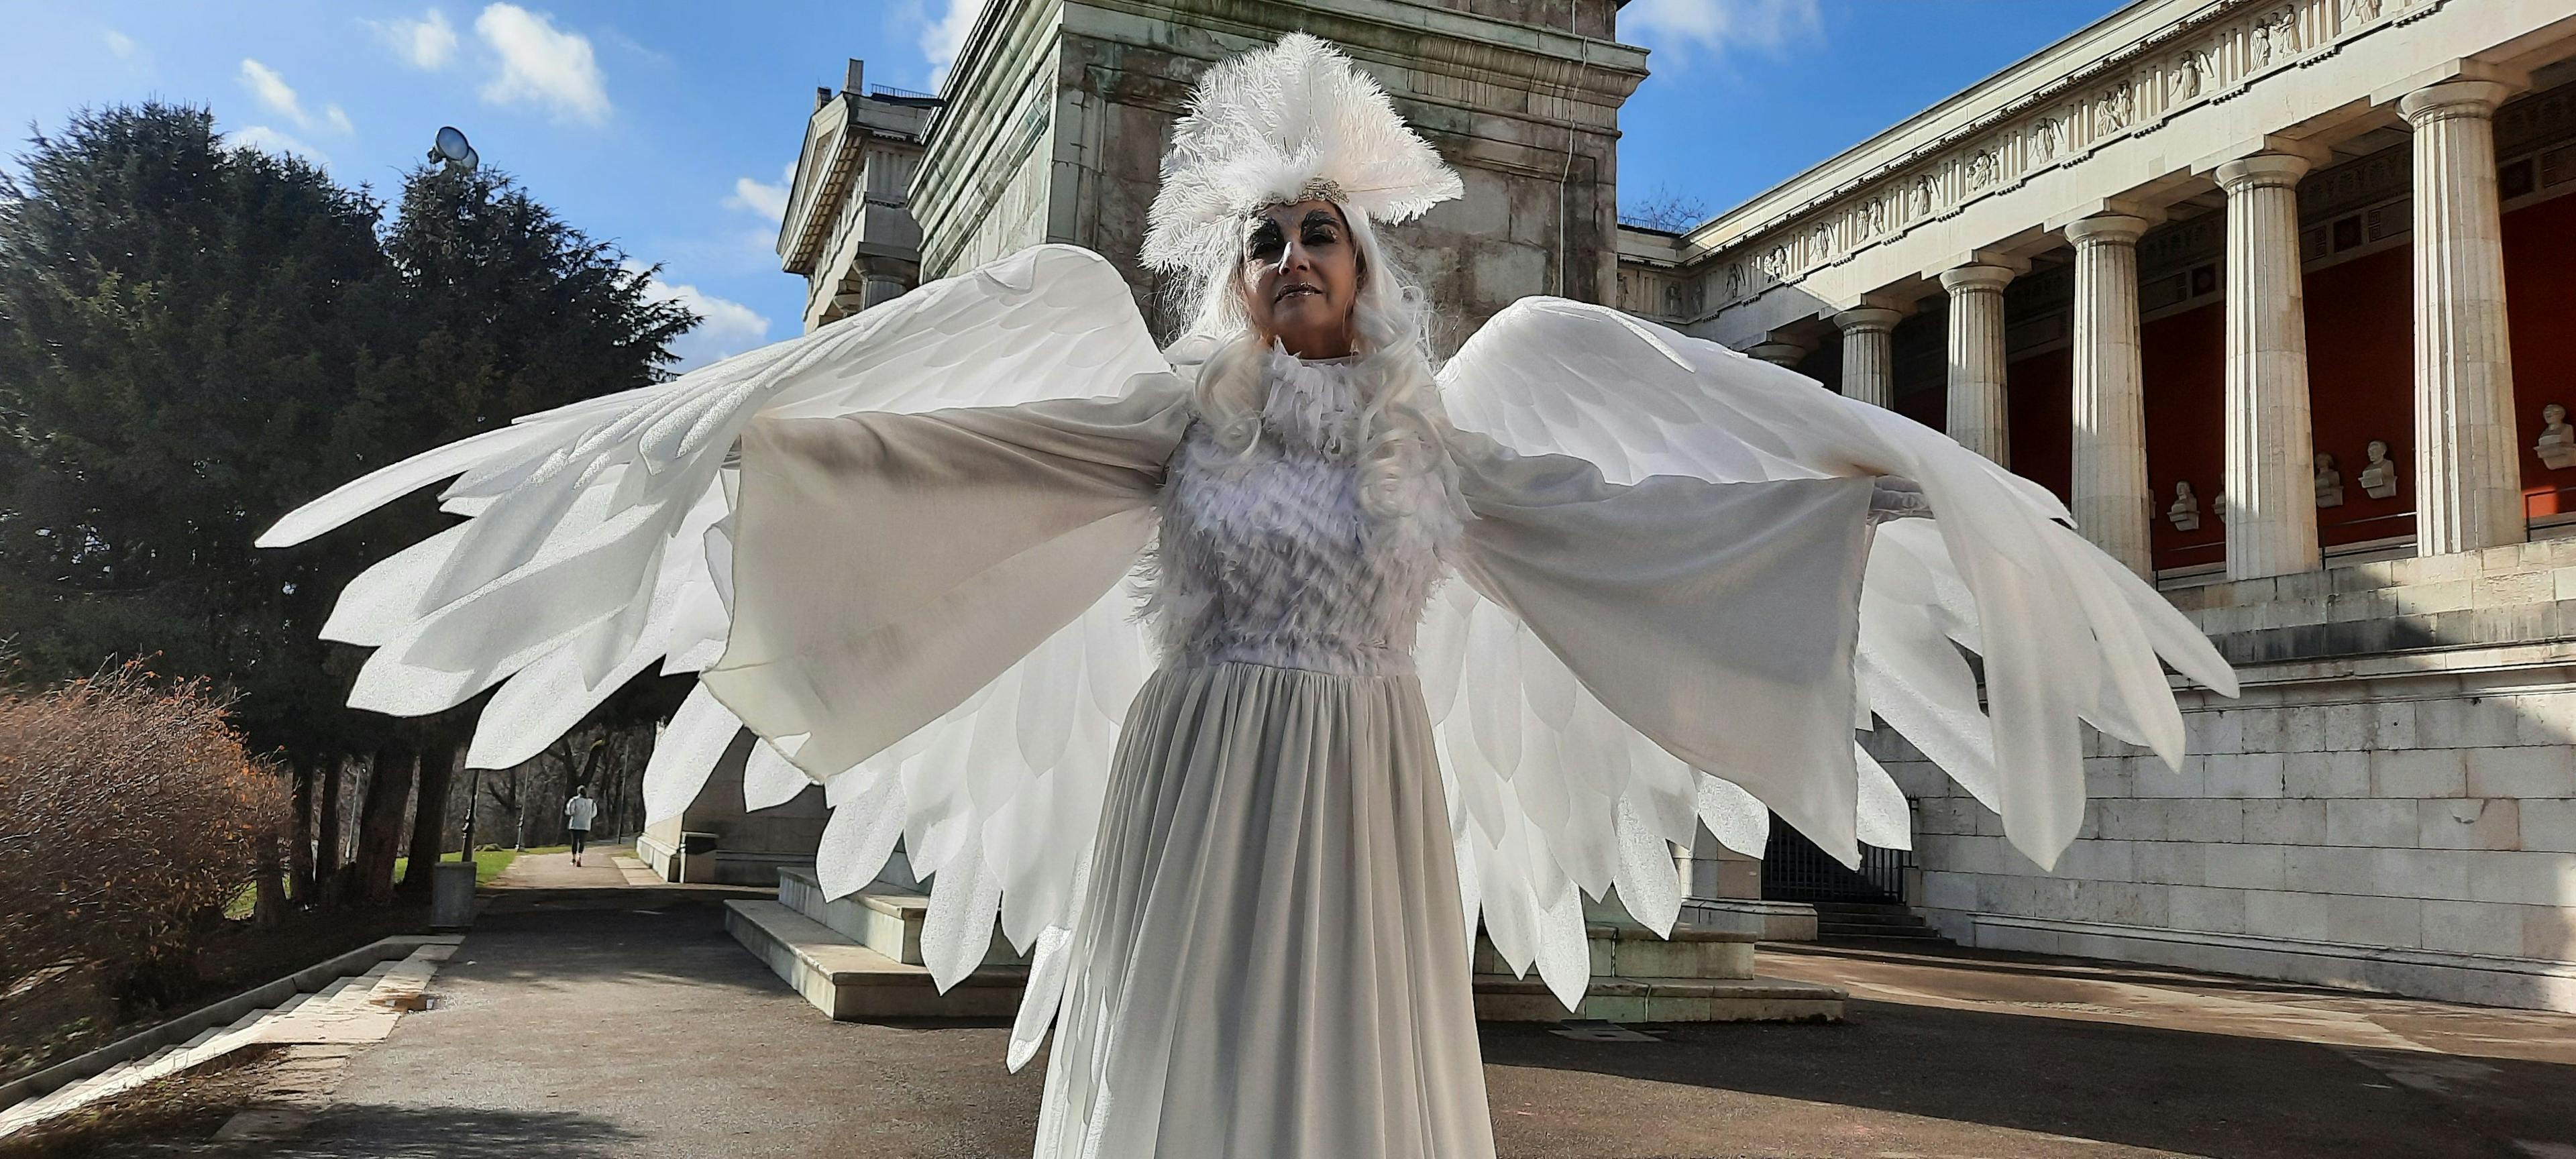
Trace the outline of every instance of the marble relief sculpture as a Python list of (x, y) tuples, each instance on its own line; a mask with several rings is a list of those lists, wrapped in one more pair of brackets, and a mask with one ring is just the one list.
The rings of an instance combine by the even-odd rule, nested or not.
[(1904, 794), (1855, 741), (1862, 702), (1991, 799), (2014, 846), (2045, 867), (2073, 843), (2086, 811), (2081, 720), (2180, 767), (2185, 730), (2162, 665), (2231, 696), (2236, 678), (2205, 638), (2137, 576), (2061, 523), (2063, 507), (1938, 433), (1741, 354), (1602, 306), (1532, 297), (1496, 314), (1444, 365), (1431, 355), (1429, 297), (1377, 232), (1462, 194), (1460, 179), (1341, 52), (1304, 34), (1209, 68), (1175, 129), (1141, 254), (1198, 305), (1181, 338), (1158, 348), (1117, 268), (1075, 246), (1039, 245), (789, 340), (637, 389), (535, 415), (380, 470), (286, 516), (260, 543), (290, 546), (442, 479), (458, 525), (377, 565), (348, 587), (323, 634), (373, 648), (350, 702), (398, 716), (442, 712), (487, 692), (467, 764), (503, 768), (531, 757), (644, 672), (698, 676), (646, 770), (648, 818), (678, 817), (743, 729), (754, 734), (741, 791), (755, 810), (819, 781), (832, 810), (815, 869), (827, 897), (852, 894), (881, 873), (898, 838), (931, 891), (922, 957), (943, 990), (983, 963), (995, 930), (1032, 958), (1006, 1062), (1022, 1067), (1054, 1033), (1036, 1131), (1040, 1159), (1494, 1159), (1469, 964), (1479, 924), (1513, 972), (1535, 968), (1571, 1010), (1591, 983), (1585, 909), (1615, 893), (1637, 921), (1669, 934), (1682, 907), (1671, 851), (1705, 827), (1758, 856), (1775, 814), (1839, 858), (1909, 841)]
[(2344, 502), (2344, 490), (2342, 476), (2336, 468), (2336, 460), (2331, 453), (2319, 452), (2313, 456), (2315, 504), (2321, 509), (2341, 506)]
[(2367, 495), (2378, 500), (2391, 497), (2397, 492), (2399, 476), (2395, 464), (2390, 461), (2388, 443), (2373, 439), (2366, 447), (2367, 462), (2359, 477), (2359, 481)]
[(2165, 513), (2174, 527), (2180, 531), (2195, 531), (2200, 527), (2201, 504), (2188, 480), (2177, 480), (2175, 487), (2176, 497)]
[(2576, 429), (2567, 422), (2567, 407), (2557, 403), (2551, 403), (2544, 406), (2542, 413), (2544, 428), (2535, 445), (2535, 452), (2549, 469), (2556, 470), (2576, 465)]

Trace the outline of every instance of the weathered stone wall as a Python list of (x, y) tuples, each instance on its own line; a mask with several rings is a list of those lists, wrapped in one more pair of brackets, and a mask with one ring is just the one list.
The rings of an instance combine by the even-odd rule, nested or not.
[(2576, 1010), (2576, 641), (2576, 538), (2461, 554), (2354, 564), (2308, 574), (2206, 586), (2169, 593), (2239, 666), (2248, 686), (2241, 700), (2186, 693), (2187, 758), (2178, 774), (2144, 751), (2096, 736), (2086, 762), (2091, 803), (2081, 836), (2050, 875), (2009, 847), (1996, 815), (1957, 789), (1901, 741), (1872, 743), (1916, 802), (1922, 912), (1955, 939), (1977, 945), (2127, 959), (2378, 988), (2483, 1003)]
[(1396, 96), (1400, 110), (1463, 173), (1468, 195), (1393, 233), (1442, 310), (1441, 345), (1452, 349), (1485, 318), (1517, 298), (1543, 292), (1600, 302), (1616, 293), (1616, 110), (1644, 75), (1642, 51), (1609, 42), (1612, 0), (1349, 0), (1329, 5), (1271, 0), (1011, 0), (986, 16), (962, 56), (912, 201), (925, 230), (924, 275), (942, 277), (1025, 245), (1055, 240), (1095, 249), (1124, 271), (1150, 315), (1167, 329), (1172, 318), (1153, 278), (1136, 263), (1171, 126), (1185, 108), (1189, 86), (1209, 63), (1302, 29), (1341, 44)]

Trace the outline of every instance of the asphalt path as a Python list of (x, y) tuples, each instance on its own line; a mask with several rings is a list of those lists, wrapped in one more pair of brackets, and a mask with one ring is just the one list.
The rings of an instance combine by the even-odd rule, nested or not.
[[(1483, 1045), (1501, 1155), (1534, 1159), (1754, 1156), (2207, 1156), (2228, 1159), (2381, 1156), (2576, 1159), (2576, 1017), (2485, 1010), (2147, 969), (2007, 956), (1765, 947), (1762, 972), (1845, 984), (1856, 994), (1846, 1024), (1650, 1026), (1648, 1041), (1579, 1041), (1538, 1026), (1487, 1025)], [(627, 887), (505, 890), (434, 983), (435, 1006), (403, 1018), (390, 1039), (353, 1059), (330, 1110), (282, 1155), (359, 1157), (1025, 1156), (1035, 1124), (1043, 1059), (1016, 1076), (1004, 1069), (1005, 1024), (831, 1023), (722, 932), (720, 901), (740, 891)]]

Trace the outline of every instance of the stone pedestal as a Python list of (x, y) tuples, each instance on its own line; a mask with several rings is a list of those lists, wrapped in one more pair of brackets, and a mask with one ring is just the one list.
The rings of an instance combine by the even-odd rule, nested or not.
[(2073, 335), (2073, 433), (2070, 507), (2080, 533), (2142, 577), (2151, 574), (2149, 526), (2154, 500), (2148, 491), (2135, 246), (2149, 223), (2128, 215), (2103, 215), (2076, 221), (2064, 230), (2076, 253)]
[(1630, 922), (1598, 922), (1587, 927), (1592, 981), (1577, 1010), (1567, 1011), (1535, 971), (1517, 978), (1480, 934), (1473, 963), (1476, 1013), (1481, 1021), (1550, 1022), (1571, 1019), (1593, 1019), (1612, 1022), (1841, 1021), (1846, 994), (1835, 987), (1755, 976), (1753, 932), (1677, 926), (1668, 940)]
[(2398, 106), (2413, 127), (2414, 272), (2418, 554), (2439, 555), (2523, 541), (2527, 527), (2520, 484), (2493, 127), (2494, 110), (2511, 92), (2507, 85), (2486, 81), (2459, 81), (2431, 86), (2403, 97)]
[(1939, 279), (1949, 296), (1947, 434), (1962, 445), (2001, 465), (2010, 466), (2006, 383), (2005, 320), (2003, 290), (2015, 275), (2015, 270), (2001, 265), (1971, 264), (1944, 271)]
[[(778, 900), (727, 901), (727, 931), (819, 1009), (838, 1021), (899, 1017), (1007, 1017), (1015, 1013), (1029, 967), (997, 931), (984, 964), (943, 995), (933, 984), (919, 949), (927, 897), (874, 889), (827, 901), (813, 872), (793, 868), (780, 871)], [(1535, 973), (1517, 978), (1480, 933), (1472, 959), (1478, 1018), (1505, 1021), (1556, 1021), (1574, 1017), (1621, 1021), (1840, 1021), (1844, 996), (1837, 988), (1754, 976), (1755, 930), (1681, 925), (1668, 940), (1631, 922), (1602, 920), (1587, 926), (1593, 983), (1578, 1011), (1566, 1011)]]
[(1901, 316), (1897, 310), (1877, 307), (1862, 307), (1837, 313), (1833, 319), (1842, 334), (1843, 394), (1849, 398), (1884, 408), (1893, 408), (1894, 381), (1891, 333)]
[(2224, 480), (2227, 576), (2233, 580), (2317, 570), (2320, 564), (2311, 457), (2313, 442), (2295, 186), (2312, 165), (2308, 158), (2282, 153), (2264, 153), (2224, 163), (2214, 173), (2228, 198), (2225, 310), (2226, 339)]

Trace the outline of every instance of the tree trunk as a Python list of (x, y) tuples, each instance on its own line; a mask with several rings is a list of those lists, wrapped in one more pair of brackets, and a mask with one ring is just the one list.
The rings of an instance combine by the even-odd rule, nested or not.
[(293, 790), (292, 804), (293, 816), (289, 837), (287, 873), (290, 879), (291, 899), (299, 906), (309, 907), (315, 903), (314, 824), (314, 773), (309, 760), (299, 760), (291, 766)]
[(313, 851), (313, 872), (317, 890), (314, 899), (325, 906), (340, 902), (341, 864), (341, 790), (345, 758), (335, 753), (325, 761), (316, 823), (318, 828)]
[(416, 806), (406, 872), (397, 891), (404, 897), (419, 899), (429, 896), (434, 863), (444, 851), (448, 805), (458, 743), (452, 733), (436, 734), (421, 750)]
[(391, 904), (393, 891), (393, 863), (399, 851), (405, 811), (409, 800), (417, 752), (405, 743), (391, 740), (380, 745), (372, 758), (368, 788), (360, 821), (358, 849), (354, 865), (356, 899), (371, 907)]
[(263, 928), (275, 926), (282, 919), (287, 900), (285, 896), (283, 876), (284, 870), (279, 854), (279, 841), (273, 836), (261, 839), (261, 850), (256, 862), (253, 918), (255, 925)]

